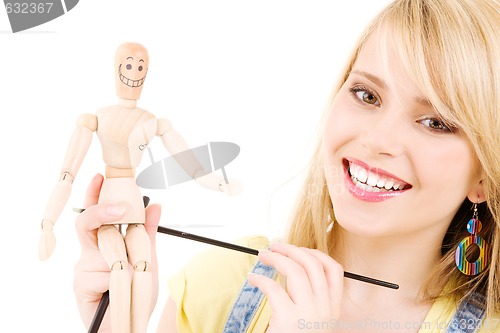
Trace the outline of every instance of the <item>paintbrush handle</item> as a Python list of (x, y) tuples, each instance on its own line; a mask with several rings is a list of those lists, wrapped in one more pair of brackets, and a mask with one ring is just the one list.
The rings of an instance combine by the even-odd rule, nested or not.
[[(158, 232), (167, 234), (179, 237), (196, 241), (213, 245), (246, 253), (254, 255), (258, 255), (258, 250), (216, 240), (209, 238), (191, 234), (177, 230), (159, 226), (158, 228)], [(392, 283), (368, 277), (348, 272), (344, 272), (344, 277), (389, 288), (393, 289), (397, 289), (400, 287), (396, 284)]]
[[(259, 251), (255, 249), (250, 248), (209, 238), (188, 233), (181, 231), (160, 226), (158, 226), (158, 232), (178, 237), (192, 240), (229, 249), (253, 255), (258, 255)], [(109, 291), (104, 293), (93, 320), (88, 332), (89, 333), (93, 333), (97, 332), (99, 328), (109, 303)], [(396, 284), (368, 277), (348, 272), (344, 272), (344, 277), (368, 283), (388, 288), (395, 289), (400, 287)]]
[(109, 291), (106, 291), (102, 296), (101, 301), (100, 301), (91, 324), (89, 328), (88, 333), (97, 333), (99, 329), (104, 316), (109, 304)]
[(158, 232), (175, 236), (200, 242), (225, 248), (254, 255), (258, 255), (258, 250), (245, 247), (234, 244), (224, 242), (205, 237), (191, 234), (177, 230), (164, 227), (158, 225)]

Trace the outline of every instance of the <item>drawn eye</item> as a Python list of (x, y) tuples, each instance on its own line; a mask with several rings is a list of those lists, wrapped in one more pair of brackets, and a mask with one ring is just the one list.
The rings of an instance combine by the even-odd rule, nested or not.
[(140, 71), (144, 70), (143, 69), (143, 66), (139, 66), (138, 69)]
[(132, 69), (132, 65), (131, 64), (127, 64), (126, 66), (127, 70), (131, 70)]

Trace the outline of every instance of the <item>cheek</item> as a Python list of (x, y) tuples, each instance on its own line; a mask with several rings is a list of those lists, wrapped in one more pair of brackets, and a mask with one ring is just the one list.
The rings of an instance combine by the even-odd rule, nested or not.
[(420, 147), (433, 147), (428, 149), (420, 148), (416, 148), (412, 158), (414, 162), (417, 178), (422, 189), (430, 189), (435, 197), (440, 196), (452, 200), (463, 201), (478, 179), (479, 164), (471, 149), (465, 141), (459, 138), (452, 138), (450, 141), (442, 144), (424, 145)]
[(323, 150), (325, 174), (329, 192), (332, 198), (338, 194), (342, 194), (345, 189), (343, 185), (344, 169), (341, 157), (348, 151), (352, 151), (355, 145), (356, 140), (357, 126), (354, 117), (347, 112), (348, 108), (344, 101), (338, 97), (331, 106), (323, 131)]
[(355, 116), (352, 112), (348, 112), (349, 106), (345, 98), (339, 94), (335, 99), (331, 106), (325, 126), (323, 135), (326, 149), (329, 154), (334, 152), (355, 137), (357, 130), (356, 126), (360, 123), (356, 120)]

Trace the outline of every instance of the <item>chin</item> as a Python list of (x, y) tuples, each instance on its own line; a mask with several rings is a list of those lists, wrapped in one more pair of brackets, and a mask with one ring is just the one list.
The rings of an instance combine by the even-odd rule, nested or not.
[(334, 207), (335, 220), (339, 227), (346, 232), (355, 236), (372, 238), (385, 237), (394, 235), (396, 227), (401, 221), (392, 221), (393, 219), (386, 216), (375, 214), (371, 211), (367, 210), (363, 212), (359, 210), (345, 209), (340, 208), (336, 210)]

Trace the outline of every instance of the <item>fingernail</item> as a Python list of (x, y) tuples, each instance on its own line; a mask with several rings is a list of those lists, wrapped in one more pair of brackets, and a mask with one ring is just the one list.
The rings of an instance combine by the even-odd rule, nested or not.
[(269, 246), (271, 250), (274, 249), (276, 249), (282, 247), (282, 244), (280, 243), (271, 243)]
[(259, 252), (259, 254), (263, 253), (263, 254), (271, 252), (269, 249), (261, 249), (257, 251)]
[(108, 215), (113, 216), (121, 216), (125, 212), (125, 208), (123, 206), (119, 205), (111, 205), (107, 207), (106, 212)]
[(253, 278), (251, 277), (254, 277), (258, 275), (259, 274), (256, 274), (252, 272), (251, 272), (249, 273), (248, 273), (247, 277), (247, 281), (251, 286), (255, 287), (254, 283), (255, 283), (257, 282), (252, 280)]

